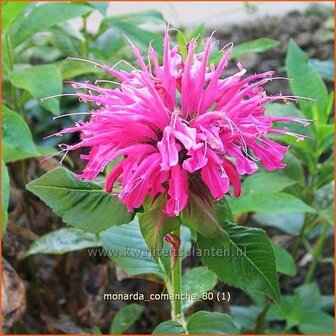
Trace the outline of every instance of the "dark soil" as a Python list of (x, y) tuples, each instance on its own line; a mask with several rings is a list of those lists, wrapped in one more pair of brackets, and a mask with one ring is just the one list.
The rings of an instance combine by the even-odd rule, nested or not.
[[(6, 332), (13, 334), (21, 333), (30, 334), (74, 334), (92, 332), (90, 328), (99, 327), (104, 333), (108, 333), (111, 322), (116, 311), (126, 303), (119, 301), (103, 301), (103, 293), (130, 293), (135, 292), (146, 293), (162, 291), (162, 285), (144, 280), (127, 278), (119, 282), (116, 275), (121, 274), (112, 261), (102, 257), (97, 258), (89, 257), (86, 250), (70, 253), (63, 256), (40, 255), (27, 258), (23, 258), (25, 251), (35, 238), (63, 226), (62, 222), (41, 202), (26, 190), (20, 175), (20, 165), (12, 164), (10, 168), (12, 182), (10, 208), (10, 218), (8, 230), (3, 240), (3, 255), (15, 269), (26, 284), (27, 292), (27, 308), (21, 321)], [(241, 42), (260, 37), (273, 38), (282, 41), (279, 47), (262, 54), (254, 54), (242, 58), (241, 62), (251, 73), (269, 70), (276, 70), (279, 75), (284, 75), (284, 60), (288, 42), (291, 37), (312, 57), (324, 60), (333, 58), (333, 41), (324, 39), (325, 21), (333, 15), (320, 10), (311, 10), (304, 15), (295, 12), (283, 18), (269, 18), (239, 26), (224, 26), (214, 34), (224, 45), (229, 41)], [(129, 333), (151, 333), (155, 325), (169, 318), (169, 304), (164, 302), (159, 304), (146, 303), (142, 319), (129, 329)], [(215, 291), (231, 291), (231, 303), (201, 302), (194, 308), (228, 313), (230, 305), (248, 305), (251, 301), (243, 291), (219, 283)], [(316, 279), (323, 294), (332, 294), (334, 289), (334, 270), (330, 264), (320, 264), (316, 273)], [(295, 287), (302, 283), (307, 267), (299, 267), (299, 274), (293, 278), (283, 277), (281, 281), (283, 293), (291, 293)], [(32, 159), (25, 162), (30, 181), (45, 172), (38, 163)], [(287, 81), (274, 81), (268, 86), (271, 93), (288, 92)], [(325, 246), (324, 256), (333, 256), (333, 239), (331, 236)], [(185, 261), (184, 267), (199, 265), (201, 261), (195, 257)], [(273, 229), (268, 231), (271, 237), (277, 236), (281, 233)], [(285, 247), (290, 247), (294, 241), (289, 237), (286, 241)]]

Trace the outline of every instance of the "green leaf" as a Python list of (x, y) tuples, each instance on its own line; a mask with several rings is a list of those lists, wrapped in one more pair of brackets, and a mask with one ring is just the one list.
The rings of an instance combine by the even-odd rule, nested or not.
[[(186, 59), (187, 55), (187, 42), (193, 39), (197, 39), (199, 41), (203, 41), (205, 33), (206, 27), (204, 23), (200, 23), (196, 28), (189, 32), (185, 32), (177, 31), (176, 37), (177, 43), (179, 46), (179, 53), (181, 54), (182, 58), (182, 59)], [(202, 47), (201, 43), (196, 46), (195, 52), (199, 52)]]
[(280, 294), (278, 281), (276, 273), (276, 269), (274, 253), (271, 244), (264, 231), (260, 229), (243, 227), (227, 222), (221, 223), (223, 227), (230, 239), (213, 239), (198, 235), (197, 241), (198, 245), (202, 252), (202, 259), (204, 263), (210, 270), (214, 271), (223, 282), (229, 285), (261, 292), (269, 296), (276, 302), (280, 302)]
[(4, 161), (2, 160), (1, 159), (2, 167), (2, 173), (1, 178), (2, 182), (1, 185), (1, 189), (2, 213), (2, 236), (5, 234), (7, 226), (8, 215), (9, 197), (9, 193), (10, 187), (8, 171)]
[(321, 310), (332, 313), (334, 310), (334, 305), (335, 299), (334, 295), (322, 295), (322, 301), (320, 305)]
[(186, 328), (189, 334), (204, 334), (202, 335), (211, 334), (238, 334), (239, 332), (237, 326), (233, 323), (232, 319), (229, 315), (220, 313), (203, 311), (198, 311), (189, 317)]
[(96, 335), (102, 335), (102, 331), (96, 326), (95, 326), (91, 328), (91, 334)]
[(130, 24), (126, 22), (120, 21), (122, 22), (114, 22), (109, 23), (111, 27), (116, 28), (120, 34), (124, 34), (127, 38), (131, 40), (132, 43), (138, 45), (141, 50), (143, 51), (147, 50), (150, 43), (151, 43), (153, 47), (157, 52), (159, 56), (162, 54), (162, 36), (157, 33), (143, 29), (135, 25)]
[(146, 23), (159, 24), (161, 24), (165, 22), (164, 18), (161, 12), (154, 10), (143, 10), (145, 11), (140, 11), (130, 14), (115, 16), (106, 17), (101, 23), (101, 28), (106, 28), (110, 26), (114, 26), (114, 25), (118, 26), (118, 23), (125, 23), (131, 25), (138, 25)]
[(295, 157), (295, 155), (289, 152), (287, 152), (285, 156), (284, 163), (287, 165), (283, 172), (291, 178), (297, 181), (301, 184), (304, 185), (305, 181), (304, 172), (302, 165), (302, 163), (299, 159)]
[(289, 252), (284, 248), (278, 244), (272, 243), (272, 246), (274, 251), (276, 263), (276, 268), (278, 272), (285, 274), (289, 276), (295, 276), (297, 272), (296, 265), (293, 258)]
[(56, 64), (60, 71), (63, 80), (72, 79), (79, 76), (87, 74), (101, 74), (101, 70), (100, 70), (91, 64), (89, 64), (86, 62), (73, 61), (69, 60), (65, 60), (57, 63)]
[(282, 172), (272, 172), (260, 171), (250, 176), (249, 176), (244, 180), (242, 189), (243, 189), (245, 195), (252, 193), (260, 193), (269, 192), (271, 187), (272, 193), (276, 193), (283, 190), (288, 187), (296, 183), (296, 181), (290, 178)]
[(164, 279), (165, 274), (164, 270), (160, 266), (153, 258), (142, 236), (137, 217), (132, 222), (109, 229), (100, 233), (101, 242), (109, 257), (115, 261), (118, 265), (130, 275), (149, 274), (154, 274)]
[(253, 219), (262, 225), (268, 226), (275, 227), (285, 233), (293, 235), (297, 235), (302, 227), (304, 220), (304, 213), (297, 213), (283, 214), (280, 216), (275, 214), (269, 213), (255, 213), (252, 217)]
[(120, 309), (116, 314), (111, 325), (110, 332), (110, 334), (123, 334), (135, 321), (139, 319), (144, 309), (144, 307), (138, 304), (129, 304)]
[(182, 334), (186, 334), (186, 333), (182, 325), (175, 321), (169, 320), (161, 323), (158, 326), (157, 325), (152, 333), (153, 334), (173, 334), (177, 335)]
[[(49, 40), (51, 44), (61, 51), (63, 55), (67, 57), (71, 56), (76, 57), (80, 57), (83, 52), (83, 42), (73, 35), (69, 34), (67, 30), (62, 27), (54, 27), (50, 29), (50, 35)], [(75, 64), (71, 61), (72, 65)]]
[(254, 326), (256, 322), (257, 318), (261, 311), (261, 308), (256, 306), (246, 306), (248, 307), (230, 305), (230, 313), (234, 322), (238, 327), (239, 329), (243, 329), (244, 331), (251, 330)]
[(2, 31), (5, 32), (16, 19), (23, 10), (23, 9), (27, 7), (32, 2), (17, 2), (7, 1), (2, 4)]
[(138, 27), (144, 23), (149, 23), (160, 24), (164, 23), (164, 19), (161, 13), (157, 11), (153, 10), (150, 10), (125, 15), (108, 17), (102, 20), (101, 24), (100, 31), (105, 31), (108, 27), (113, 28), (117, 30), (119, 34), (123, 34), (129, 38), (134, 44), (138, 44), (140, 48), (144, 51), (148, 49), (150, 42), (155, 50), (156, 49), (159, 55), (163, 52), (159, 51), (162, 49), (162, 37), (160, 34)]
[(312, 59), (311, 58), (310, 63), (312, 66), (320, 75), (324, 80), (333, 81), (334, 81), (334, 61), (330, 59), (331, 60), (326, 60), (322, 61), (318, 59)]
[(95, 234), (83, 232), (84, 231), (74, 228), (63, 228), (42, 236), (35, 240), (26, 253), (26, 256), (32, 255), (40, 253), (47, 254), (52, 254), (61, 255), (70, 252), (92, 247), (98, 247), (102, 245), (99, 239)]
[(17, 113), (7, 108), (6, 106), (2, 105), (2, 142), (3, 158), (5, 162), (11, 162), (25, 159), (31, 157), (35, 157), (39, 155), (38, 151), (33, 141), (32, 135), (27, 124), (25, 122), (23, 118)]
[(252, 193), (235, 199), (230, 202), (231, 208), (233, 213), (236, 214), (240, 213), (257, 212), (276, 214), (301, 213), (304, 212), (314, 212), (315, 210), (309, 206), (299, 199), (289, 194), (283, 192), (279, 193), (267, 192), (262, 193)]
[[(150, 252), (143, 238), (139, 227), (138, 218), (135, 218), (132, 222), (109, 229), (100, 233), (101, 240), (102, 244), (108, 255), (112, 259), (126, 272), (131, 275), (150, 274), (154, 274), (164, 279), (169, 270), (161, 263), (155, 261)], [(181, 235), (181, 254), (185, 255), (190, 248), (190, 232), (186, 227), (182, 226)], [(169, 246), (165, 243), (161, 259), (164, 257), (170, 258), (170, 251)]]
[(303, 314), (303, 310), (302, 301), (300, 296), (296, 294), (297, 295), (289, 296), (282, 296), (281, 304), (278, 310), (280, 316), (286, 320), (286, 324), (288, 329), (293, 327), (299, 324), (302, 318)]
[[(199, 197), (191, 193), (188, 207), (182, 213), (182, 221), (190, 226), (191, 228), (204, 236), (213, 238), (218, 237), (224, 238), (225, 234), (218, 221), (217, 215), (212, 205), (206, 201), (203, 200)], [(203, 224), (206, 223), (206, 225)]]
[(313, 117), (312, 108), (315, 104), (318, 112), (318, 121), (322, 122), (326, 122), (327, 114), (328, 94), (326, 86), (320, 76), (311, 65), (307, 56), (297, 45), (294, 40), (290, 40), (286, 60), (286, 69), (288, 77), (292, 80), (290, 84), (294, 95), (318, 100), (315, 102), (299, 99), (299, 105), (301, 109), (305, 114), (308, 119)]
[(22, 70), (18, 70), (10, 73), (9, 78), (12, 84), (16, 87), (27, 90), (34, 98), (38, 100), (40, 104), (55, 115), (58, 115), (60, 112), (59, 100), (55, 98), (48, 99), (41, 102), (40, 99), (50, 96), (60, 94), (62, 91), (62, 79), (61, 74), (57, 66), (53, 65), (40, 65), (27, 68)]
[(63, 168), (57, 168), (31, 182), (27, 185), (27, 189), (35, 194), (49, 206), (51, 207), (56, 214), (62, 217), (65, 222), (85, 231), (90, 232), (100, 232), (112, 226), (127, 223), (132, 219), (132, 215), (126, 211), (124, 205), (115, 197), (103, 191), (100, 186), (93, 183), (77, 179), (71, 172)]
[(304, 310), (313, 310), (320, 306), (322, 303), (322, 297), (318, 286), (314, 281), (313, 283), (305, 284), (295, 289), (295, 294), (299, 295), (301, 298), (302, 306)]
[(151, 252), (152, 256), (156, 259), (158, 258), (163, 246), (163, 237), (167, 234), (173, 231), (180, 225), (180, 221), (178, 217), (173, 217), (167, 216), (164, 212), (163, 213), (166, 201), (166, 196), (160, 196), (154, 200), (152, 204), (144, 207), (144, 212), (141, 214), (139, 214), (139, 223), (141, 232)]
[(260, 38), (239, 44), (235, 46), (231, 55), (231, 58), (238, 58), (246, 54), (255, 53), (261, 53), (273, 48), (279, 45), (280, 43), (279, 41), (267, 38)]
[[(210, 291), (216, 286), (217, 282), (217, 276), (206, 267), (196, 267), (189, 270), (182, 276), (182, 293), (196, 294), (197, 300), (202, 299), (202, 294), (206, 292)], [(186, 310), (193, 305), (196, 301), (191, 300), (187, 300), (182, 302), (183, 310)]]
[(334, 318), (330, 315), (326, 313), (319, 311), (306, 311), (303, 315), (299, 325), (299, 330), (304, 334), (317, 334), (315, 335), (326, 334), (332, 335), (335, 333), (334, 326)]
[(109, 4), (108, 2), (98, 2), (94, 1), (92, 2), (87, 2), (88, 5), (98, 10), (102, 15), (106, 15)]
[(9, 30), (14, 46), (19, 44), (37, 32), (41, 32), (53, 26), (73, 18), (82, 16), (88, 14), (93, 10), (91, 6), (81, 3), (62, 2), (58, 3), (42, 3), (35, 6), (24, 16), (15, 21), (10, 30)]

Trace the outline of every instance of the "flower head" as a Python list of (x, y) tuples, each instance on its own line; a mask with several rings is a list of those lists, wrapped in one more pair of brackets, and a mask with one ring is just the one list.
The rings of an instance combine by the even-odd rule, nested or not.
[(274, 121), (301, 121), (294, 118), (265, 116), (264, 104), (285, 97), (279, 96), (267, 96), (263, 86), (272, 79), (273, 71), (245, 76), (246, 71), (239, 63), (237, 73), (224, 79), (221, 76), (232, 52), (233, 44), (229, 44), (224, 50), (220, 61), (217, 66), (208, 63), (212, 47), (211, 37), (205, 41), (203, 51), (196, 54), (197, 41), (193, 39), (187, 44), (187, 56), (184, 60), (179, 53), (177, 44), (171, 49), (169, 34), (165, 33), (162, 66), (154, 49), (150, 45), (148, 53), (148, 64), (144, 61), (137, 47), (131, 45), (140, 67), (129, 72), (112, 68), (104, 65), (98, 65), (118, 81), (119, 85), (113, 88), (89, 83), (70, 83), (74, 88), (88, 90), (77, 94), (83, 102), (94, 102), (98, 108), (90, 112), (90, 118), (87, 122), (81, 121), (74, 126), (63, 130), (58, 135), (77, 131), (81, 133), (81, 141), (73, 145), (63, 145), (63, 150), (67, 151), (86, 147), (90, 149), (89, 154), (80, 156), (88, 163), (79, 178), (94, 179), (110, 163), (119, 159), (110, 172), (104, 185), (107, 192), (112, 192), (117, 182), (121, 185), (119, 197), (129, 211), (140, 207), (148, 196), (153, 198), (161, 194), (167, 195), (165, 211), (170, 216), (177, 215), (187, 206), (191, 191), (205, 198), (220, 199), (232, 189), (235, 196), (239, 196), (241, 192), (240, 176), (253, 173), (258, 169), (257, 160), (266, 169), (271, 171), (286, 166), (282, 161), (288, 147), (269, 139), (267, 135), (273, 133), (287, 133), (287, 129), (272, 129)]

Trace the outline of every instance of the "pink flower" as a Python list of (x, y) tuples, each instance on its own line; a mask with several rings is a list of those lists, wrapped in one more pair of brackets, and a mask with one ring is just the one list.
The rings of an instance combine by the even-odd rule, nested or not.
[(79, 178), (94, 179), (107, 165), (115, 160), (120, 160), (113, 168), (106, 179), (105, 186), (107, 192), (112, 192), (116, 183), (120, 183), (121, 187), (119, 197), (129, 211), (140, 207), (147, 197), (155, 198), (158, 194), (165, 194), (167, 199), (165, 211), (169, 216), (178, 215), (188, 204), (190, 192), (206, 190), (204, 197), (219, 200), (233, 188), (234, 195), (239, 196), (241, 192), (240, 176), (253, 173), (258, 169), (257, 160), (268, 171), (286, 167), (282, 160), (288, 147), (271, 140), (266, 136), (271, 133), (288, 133), (286, 129), (272, 129), (273, 121), (304, 121), (289, 117), (278, 117), (266, 116), (264, 104), (279, 99), (290, 99), (294, 97), (266, 96), (263, 86), (272, 79), (273, 71), (244, 77), (246, 71), (238, 64), (239, 72), (226, 78), (221, 77), (223, 70), (227, 66), (233, 45), (228, 45), (218, 65), (209, 64), (209, 57), (211, 50), (211, 38), (206, 39), (203, 52), (195, 53), (196, 41), (192, 39), (187, 47), (187, 58), (183, 60), (176, 45), (171, 50), (169, 36), (167, 32), (164, 39), (163, 65), (160, 65), (155, 51), (149, 46), (149, 61), (147, 65), (134, 45), (133, 50), (140, 68), (128, 72), (123, 70), (119, 71), (104, 65), (97, 65), (117, 80), (119, 84), (113, 87), (71, 82), (72, 86), (77, 89), (87, 89), (87, 92), (77, 93), (82, 101), (95, 103), (98, 108), (90, 112), (91, 116), (88, 122), (78, 122), (75, 126), (62, 130), (58, 135), (80, 131), (82, 141), (73, 145), (61, 145), (64, 151), (87, 147), (90, 153), (81, 156), (88, 163)]

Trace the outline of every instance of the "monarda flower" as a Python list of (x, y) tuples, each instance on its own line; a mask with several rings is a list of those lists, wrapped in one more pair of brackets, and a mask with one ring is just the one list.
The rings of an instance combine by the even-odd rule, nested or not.
[(223, 49), (221, 59), (217, 66), (208, 63), (212, 47), (211, 38), (206, 39), (202, 52), (196, 53), (197, 40), (193, 39), (187, 44), (187, 56), (184, 60), (179, 53), (178, 44), (171, 48), (169, 34), (165, 33), (163, 59), (160, 65), (156, 51), (150, 46), (148, 52), (148, 64), (141, 56), (138, 48), (132, 45), (139, 67), (128, 72), (104, 65), (95, 64), (114, 78), (112, 89), (103, 85), (98, 81), (94, 84), (70, 82), (74, 89), (86, 89), (76, 94), (82, 101), (94, 103), (98, 108), (91, 111), (89, 121), (78, 121), (75, 126), (63, 130), (56, 135), (80, 131), (81, 141), (73, 145), (60, 145), (64, 152), (86, 147), (90, 149), (88, 155), (82, 155), (81, 159), (89, 161), (79, 178), (92, 180), (112, 162), (119, 159), (108, 175), (105, 184), (105, 190), (111, 194), (116, 183), (120, 183), (120, 191), (117, 195), (130, 211), (142, 206), (146, 198), (153, 198), (163, 194), (166, 198), (164, 213), (170, 216), (177, 216), (187, 206), (191, 192), (206, 199), (219, 200), (232, 189), (234, 196), (239, 196), (241, 192), (240, 176), (258, 171), (257, 160), (268, 171), (286, 167), (282, 161), (288, 147), (269, 139), (268, 134), (288, 134), (287, 129), (273, 129), (273, 122), (288, 121), (307, 122), (295, 118), (266, 116), (264, 104), (275, 100), (294, 99), (293, 97), (267, 96), (263, 86), (272, 79), (273, 71), (245, 76), (246, 71), (239, 63), (237, 73), (224, 79), (220, 76), (227, 65), (233, 46), (232, 42)]

